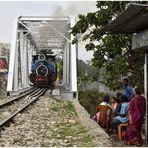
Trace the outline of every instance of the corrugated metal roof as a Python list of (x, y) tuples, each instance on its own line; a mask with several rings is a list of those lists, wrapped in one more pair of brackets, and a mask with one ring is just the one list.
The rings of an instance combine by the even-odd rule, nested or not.
[(146, 29), (148, 29), (148, 5), (138, 4), (131, 4), (123, 13), (108, 25), (102, 30), (106, 29), (104, 30), (109, 31), (112, 33), (136, 33)]

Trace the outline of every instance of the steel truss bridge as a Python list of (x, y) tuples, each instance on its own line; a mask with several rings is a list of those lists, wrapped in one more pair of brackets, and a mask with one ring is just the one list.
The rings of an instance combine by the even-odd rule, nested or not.
[(31, 71), (32, 56), (38, 53), (43, 50), (48, 51), (49, 50), (58, 56), (63, 58), (63, 80), (61, 86), (62, 90), (60, 94), (67, 98), (77, 98), (77, 67), (76, 63), (77, 55), (77, 45), (72, 43), (73, 37), (70, 33), (71, 27), (75, 26), (75, 16), (59, 17), (49, 17), (43, 16), (45, 17), (37, 16), (33, 17), (27, 16), (19, 16), (14, 20), (13, 25), (12, 39), (11, 44), (10, 57), (8, 77), (7, 92), (18, 92), (18, 91), (29, 87), (29, 75)]

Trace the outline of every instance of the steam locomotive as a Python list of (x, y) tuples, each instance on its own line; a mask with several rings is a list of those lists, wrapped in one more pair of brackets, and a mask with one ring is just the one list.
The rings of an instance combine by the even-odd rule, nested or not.
[(57, 67), (55, 57), (54, 55), (43, 54), (39, 54), (37, 55), (33, 55), (32, 58), (31, 72), (29, 77), (31, 82), (32, 82), (34, 86), (38, 87), (49, 88), (54, 88), (56, 79), (57, 77)]

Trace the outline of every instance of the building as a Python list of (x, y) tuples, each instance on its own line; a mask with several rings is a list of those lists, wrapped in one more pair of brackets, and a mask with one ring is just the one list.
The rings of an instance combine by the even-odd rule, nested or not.
[(10, 45), (9, 43), (0, 43), (0, 95), (5, 95), (6, 93), (7, 78), (8, 70), (9, 57)]

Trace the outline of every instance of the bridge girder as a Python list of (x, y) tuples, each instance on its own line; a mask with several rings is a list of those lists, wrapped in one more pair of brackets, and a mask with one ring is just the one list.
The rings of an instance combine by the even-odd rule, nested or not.
[[(38, 17), (20, 16), (14, 20), (13, 26), (13, 30), (11, 43), (10, 58), (8, 78), (7, 89), (8, 92), (18, 91), (25, 88), (29, 87), (29, 74), (31, 71), (31, 67), (32, 55), (37, 54), (37, 52), (39, 52), (43, 49), (51, 49), (55, 54), (62, 53), (64, 58), (63, 59), (63, 81), (62, 85), (64, 86), (65, 90), (77, 94), (77, 70), (76, 61), (77, 57), (76, 44), (72, 44), (73, 37), (74, 36), (70, 34), (70, 29), (74, 26), (75, 22), (75, 18), (74, 16), (62, 17)], [(71, 94), (74, 96), (76, 95)]]

